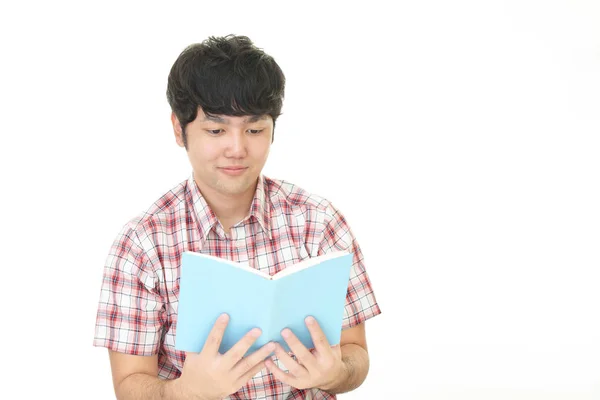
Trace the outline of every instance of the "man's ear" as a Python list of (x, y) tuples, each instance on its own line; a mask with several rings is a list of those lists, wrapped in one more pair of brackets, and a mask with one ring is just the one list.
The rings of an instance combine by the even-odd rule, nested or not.
[(171, 114), (171, 119), (173, 127), (174, 133), (176, 139), (176, 143), (181, 147), (185, 147), (183, 139), (183, 134), (181, 125), (177, 117), (173, 111)]

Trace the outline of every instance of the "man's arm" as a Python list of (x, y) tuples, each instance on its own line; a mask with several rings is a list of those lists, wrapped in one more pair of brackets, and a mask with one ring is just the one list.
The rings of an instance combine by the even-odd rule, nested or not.
[(156, 400), (169, 399), (186, 400), (190, 399), (199, 400), (222, 399), (237, 391), (253, 377), (265, 367), (264, 359), (274, 352), (275, 343), (267, 343), (246, 357), (243, 357), (263, 332), (256, 327), (247, 333), (224, 354), (220, 354), (219, 350), (229, 319), (228, 314), (223, 314), (216, 321), (200, 353), (186, 352), (186, 358), (179, 378), (172, 380), (163, 380), (158, 378), (158, 356), (138, 356), (109, 351), (114, 389), (119, 400)]
[(163, 380), (158, 378), (158, 356), (139, 356), (120, 353), (109, 350), (109, 354), (111, 366), (114, 388), (117, 399), (122, 400), (152, 400), (175, 399), (184, 399), (183, 394), (178, 386), (178, 379), (172, 380)]
[(339, 380), (331, 387), (320, 388), (328, 393), (335, 394), (344, 393), (354, 390), (362, 384), (366, 378), (369, 368), (369, 356), (367, 350), (365, 324), (364, 322), (356, 326), (342, 331), (340, 343), (341, 347), (342, 359), (345, 367), (343, 373), (339, 376)]
[(357, 240), (350, 227), (347, 220), (333, 204), (329, 204), (326, 215), (326, 223), (318, 250), (318, 255), (323, 255), (335, 251), (347, 251), (353, 253), (353, 262), (349, 281), (344, 314), (344, 326), (350, 325), (354, 327), (342, 331), (339, 351), (342, 367), (337, 379), (320, 389), (333, 393), (339, 393), (351, 391), (361, 385), (366, 378), (369, 368), (369, 358), (366, 340), (365, 327), (365, 321), (381, 313), (376, 299), (365, 267), (363, 254)]

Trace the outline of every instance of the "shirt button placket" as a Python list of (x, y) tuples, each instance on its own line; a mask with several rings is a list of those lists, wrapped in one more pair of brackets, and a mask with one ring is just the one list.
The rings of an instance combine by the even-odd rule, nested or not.
[(236, 248), (240, 248), (243, 247), (245, 239), (245, 228), (243, 224), (241, 225), (236, 227), (235, 230), (235, 244)]

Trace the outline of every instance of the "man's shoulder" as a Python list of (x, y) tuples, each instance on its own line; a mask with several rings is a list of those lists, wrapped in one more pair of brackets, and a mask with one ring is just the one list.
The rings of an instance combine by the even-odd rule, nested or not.
[(163, 194), (146, 209), (129, 220), (123, 228), (123, 230), (135, 234), (140, 237), (163, 230), (173, 228), (183, 218), (185, 218), (185, 196), (187, 185), (187, 180), (184, 180)]
[(332, 204), (328, 199), (320, 195), (311, 192), (297, 185), (286, 180), (276, 179), (264, 176), (265, 183), (270, 202), (276, 208), (286, 207), (294, 209), (315, 211), (321, 213), (329, 213), (332, 209)]

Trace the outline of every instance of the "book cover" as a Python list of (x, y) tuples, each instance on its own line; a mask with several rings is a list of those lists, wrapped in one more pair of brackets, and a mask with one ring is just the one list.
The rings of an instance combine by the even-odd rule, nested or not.
[(244, 264), (199, 253), (185, 251), (182, 256), (178, 313), (175, 348), (182, 351), (200, 352), (217, 318), (224, 312), (230, 317), (220, 348), (220, 353), (225, 353), (249, 331), (256, 326), (263, 332), (246, 354), (252, 353), (270, 341), (278, 341), (286, 351), (290, 350), (280, 333), (287, 326), (308, 349), (315, 348), (304, 320), (309, 314), (316, 318), (331, 346), (340, 342), (345, 303), (353, 257), (352, 253), (335, 252), (308, 259), (287, 267), (273, 276)]

